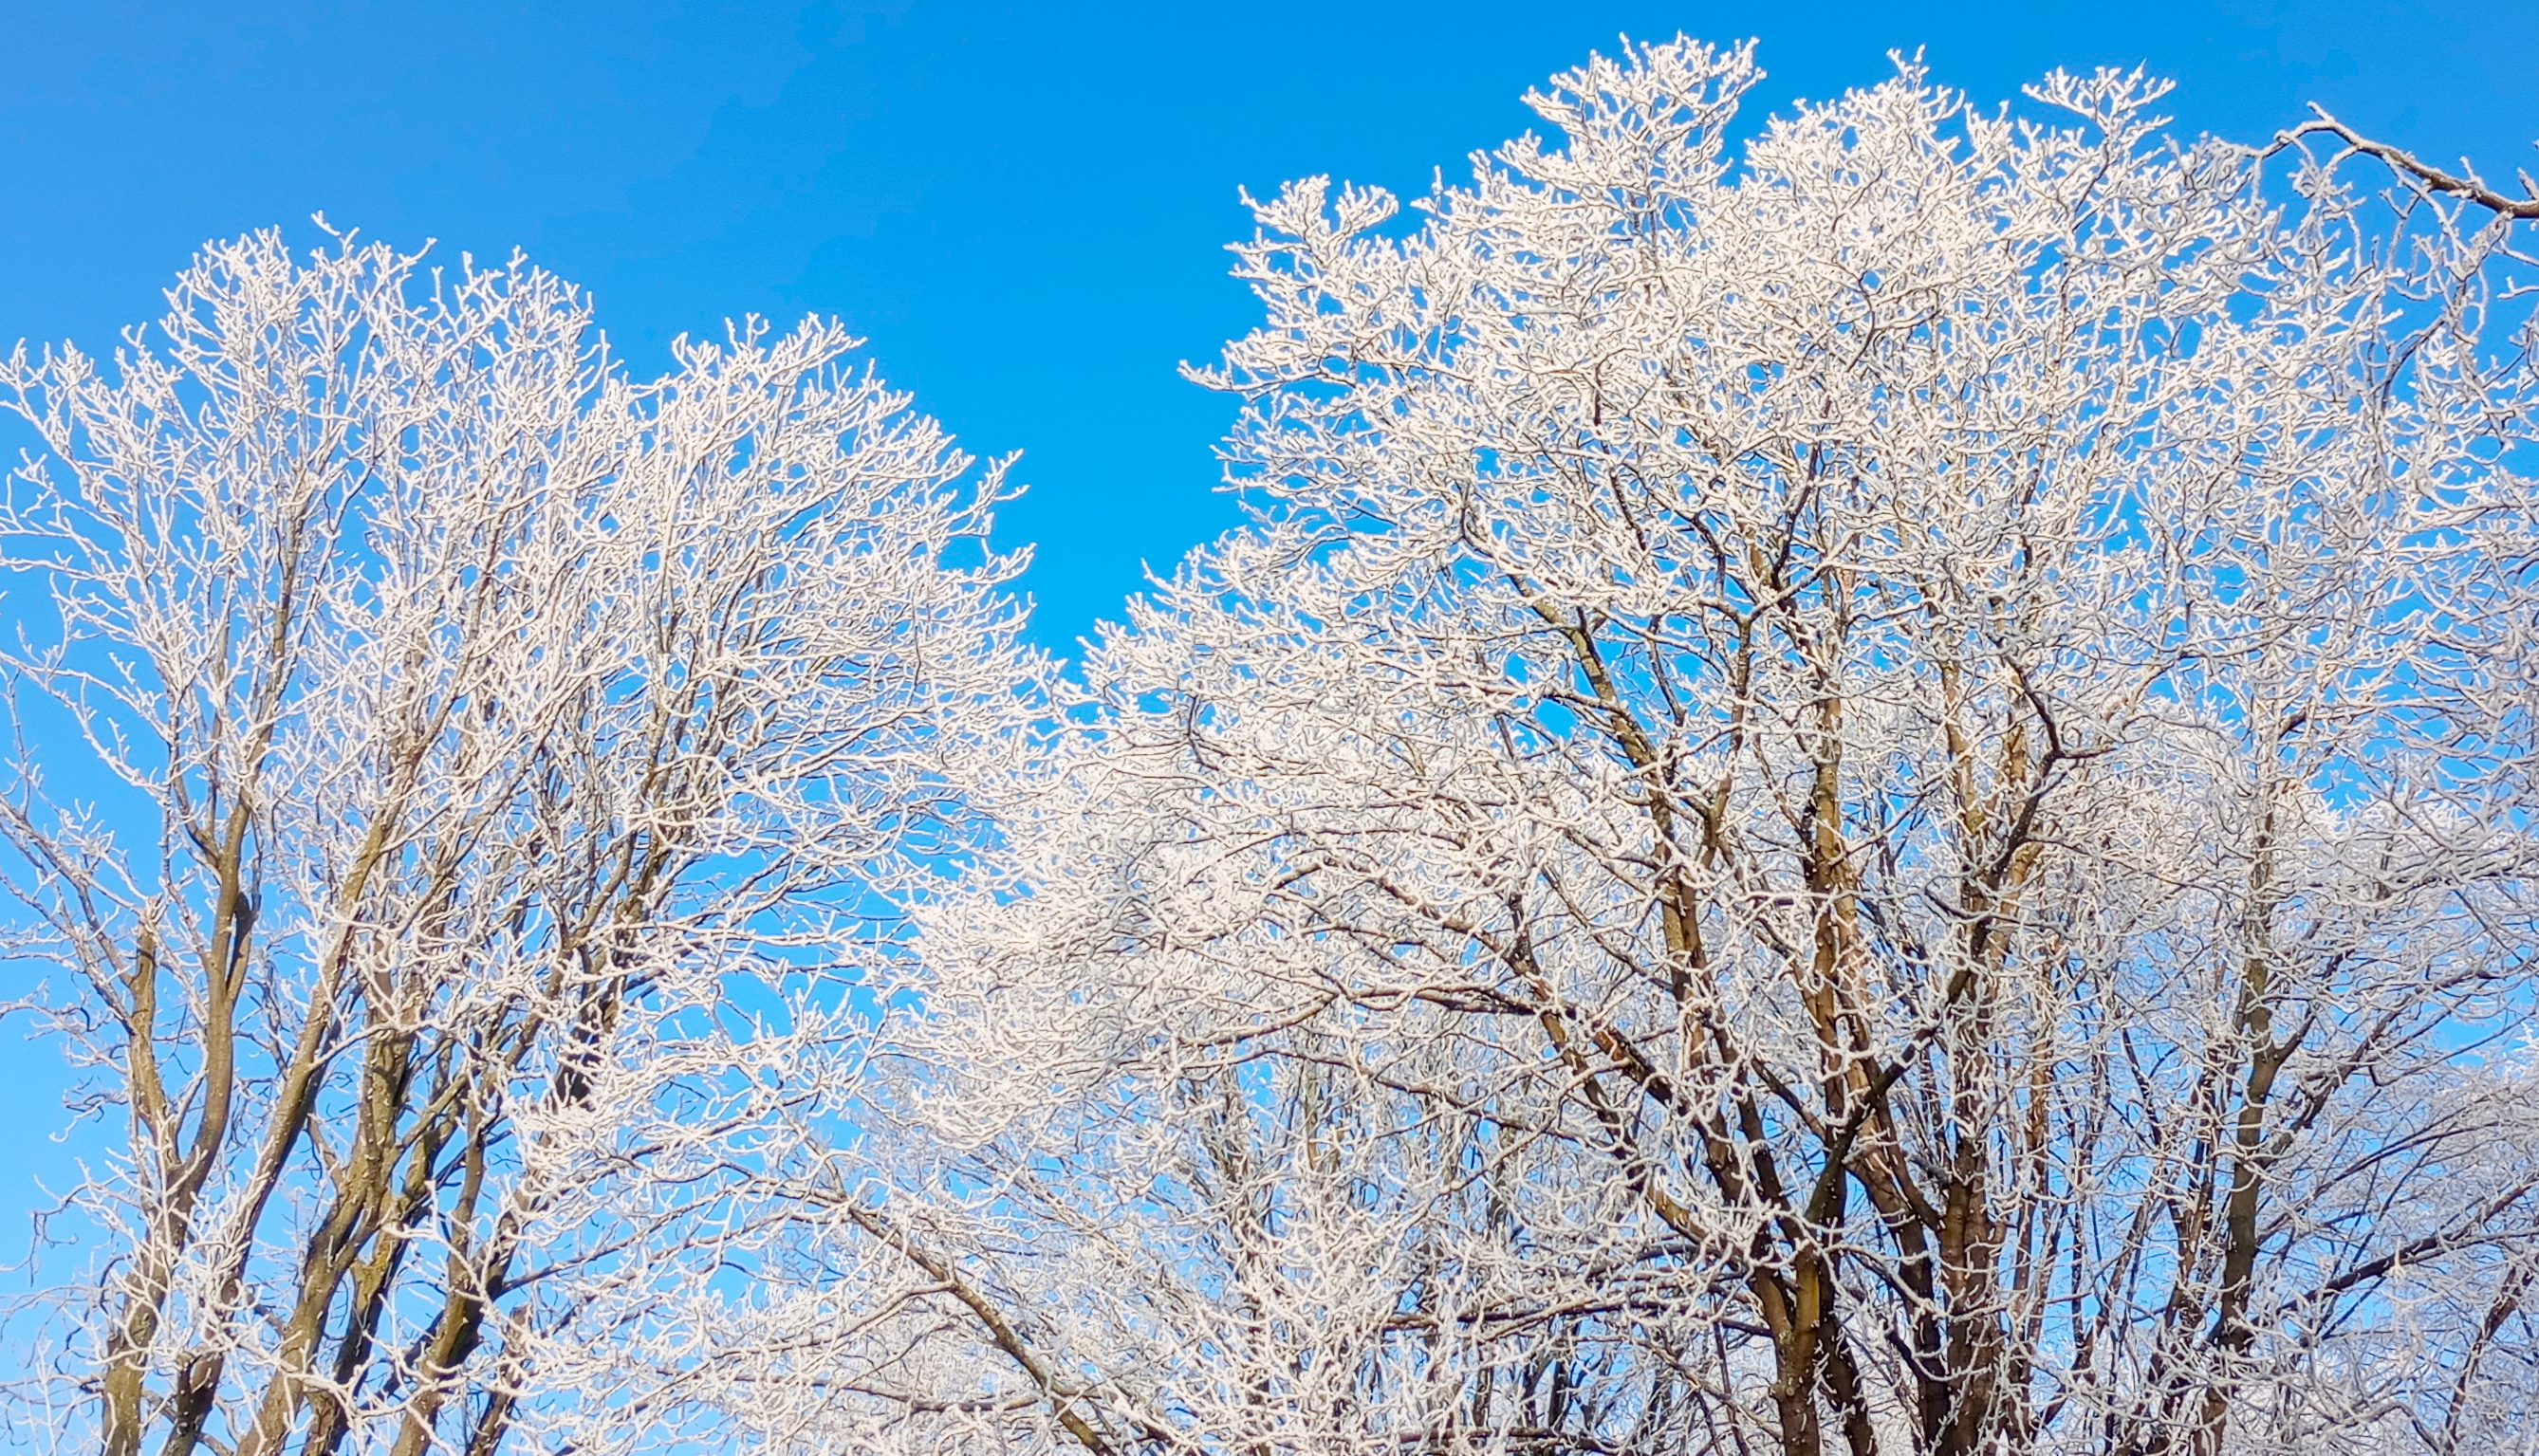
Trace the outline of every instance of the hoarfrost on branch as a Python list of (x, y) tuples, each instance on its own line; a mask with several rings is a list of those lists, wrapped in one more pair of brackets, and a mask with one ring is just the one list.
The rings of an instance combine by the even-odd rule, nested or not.
[(0, 398), (42, 436), (0, 514), (10, 564), (48, 593), (58, 635), (7, 659), (18, 740), (0, 808), (21, 954), (59, 971), (34, 1007), (70, 1050), (111, 1148), (49, 1220), (62, 1238), (15, 1319), (39, 1351), (16, 1409), (42, 1439), (127, 1456), (468, 1452), (610, 1410), (637, 1409), (603, 1361), (697, 1342), (662, 1312), (743, 1277), (786, 1216), (767, 1191), (820, 1150), (855, 1082), (853, 979), (892, 950), (900, 894), (958, 861), (978, 828), (960, 788), (989, 739), (1035, 707), (1004, 560), (981, 546), (1003, 471), (977, 472), (905, 399), (844, 362), (856, 342), (831, 323), (679, 344), (668, 375), (633, 382), (595, 337), (584, 298), (525, 264), (423, 275), (413, 258), (350, 238), (300, 261), (262, 234), (207, 249), (176, 282), (158, 337), (133, 333), (110, 370), (71, 349), (0, 365)]
[(2021, 112), (1978, 110), (1905, 61), (1891, 81), (1775, 118), (1732, 155), (1734, 107), (1758, 75), (1749, 51), (1674, 42), (1596, 60), (1529, 99), (1559, 136), (1511, 142), (1399, 221), (1391, 195), (1309, 179), (1265, 202), (1238, 262), (1268, 317), (1200, 379), (1249, 401), (1227, 456), (1257, 519), (1194, 557), (1090, 653), (1087, 706), (1009, 838), (1006, 877), (934, 906), (840, 1199), (846, 1325), (809, 1293), (769, 1305), (802, 1340), (763, 1433), (788, 1449), (1920, 1453), (2531, 1450), (2539, 1113), (2532, 1077), (2533, 338), (2512, 220), (2304, 130), (2264, 151), (2167, 141), (2140, 75), (2051, 76)]

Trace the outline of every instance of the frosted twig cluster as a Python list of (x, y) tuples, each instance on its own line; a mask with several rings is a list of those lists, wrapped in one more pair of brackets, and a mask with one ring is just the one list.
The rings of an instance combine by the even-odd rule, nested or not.
[(1559, 136), (1511, 142), (1398, 226), (1392, 196), (1307, 180), (1265, 202), (1239, 262), (1268, 318), (1199, 378), (1250, 401), (1227, 451), (1257, 522), (1195, 556), (1089, 657), (1090, 709), (1011, 841), (1011, 881), (935, 906), (887, 1054), (889, 1120), (866, 1128), (836, 1297), (860, 1312), (795, 1357), (801, 1395), (761, 1431), (786, 1449), (1298, 1452), (2474, 1452), (2531, 1450), (2539, 1387), (2526, 1295), (2539, 1260), (2539, 1086), (2532, 1080), (2533, 345), (2508, 222), (2408, 175), (2163, 137), (2139, 75), (2052, 76), (2030, 94), (2038, 119), (1977, 110), (1906, 62), (1893, 80), (1728, 138), (1751, 55), (1678, 42), (1594, 61), (1530, 99)]
[[(964, 758), (998, 719), (1032, 710), (1004, 562), (980, 549), (1000, 473), (978, 474), (905, 400), (842, 362), (854, 342), (831, 324), (679, 347), (671, 374), (632, 383), (595, 339), (583, 299), (524, 265), (418, 277), (414, 259), (353, 240), (298, 262), (269, 234), (208, 249), (178, 281), (157, 339), (135, 333), (110, 371), (69, 350), (0, 367), (0, 396), (43, 436), (0, 515), (11, 565), (49, 591), (58, 633), (7, 660), (20, 742), (0, 810), (23, 955), (59, 967), (43, 1004), (117, 1142), (50, 1221), (64, 1236), (15, 1324), (50, 1350), (19, 1412), (112, 1456), (494, 1452), (510, 1431), (612, 1395), (532, 1376), (533, 1353), (616, 1347), (672, 1293), (730, 1276), (769, 1211), (763, 1192), (852, 1084), (841, 983), (889, 945), (888, 893), (970, 843)], [(77, 762), (82, 742), (101, 768), (51, 793), (38, 768)]]
[(352, 245), (300, 267), (262, 238), (212, 251), (178, 289), (166, 344), (105, 380), (75, 355), (7, 371), (52, 453), (27, 469), (0, 531), (52, 587), (65, 641), (14, 659), (21, 725), (84, 737), (158, 828), (49, 805), (24, 747), (2, 823), (75, 1038), (131, 1141), (72, 1201), (109, 1256), (55, 1309), (58, 1410), (112, 1456), (644, 1450), (1055, 1455), (2439, 1456), (2539, 1451), (2539, 1070), (2532, 1067), (2539, 744), (2539, 341), (2517, 200), (2318, 120), (2258, 149), (2169, 140), (2141, 74), (2052, 75), (2016, 110), (1982, 111), (1903, 60), (1890, 81), (1746, 127), (1753, 54), (1681, 40), (1596, 59), (1528, 99), (1547, 122), (1415, 203), (1313, 178), (1265, 201), (1237, 262), (1267, 317), (1196, 379), (1246, 401), (1225, 457), (1255, 515), (1135, 602), (1064, 684), (1016, 646), (1003, 562), (975, 542), (998, 491), (877, 385), (841, 371), (834, 328), (686, 350), (667, 379), (631, 385), (588, 344), (579, 302), (519, 267), (425, 286), (401, 257)]

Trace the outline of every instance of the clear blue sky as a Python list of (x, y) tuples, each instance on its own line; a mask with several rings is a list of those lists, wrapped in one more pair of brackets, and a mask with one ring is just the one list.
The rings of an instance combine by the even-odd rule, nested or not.
[[(1021, 448), (1031, 494), (1005, 513), (1003, 540), (1037, 543), (1041, 636), (1063, 649), (1157, 566), (1234, 519), (1209, 452), (1231, 406), (1177, 379), (1177, 361), (1205, 359), (1253, 317), (1220, 245), (1250, 229), (1234, 193), (1318, 171), (1413, 191), (1529, 123), (1519, 94), (1617, 35), (1762, 39), (1765, 107), (1883, 78), (1888, 48), (1925, 46), (1939, 79), (1996, 101), (2049, 67), (2144, 63), (2182, 82), (2171, 105), (2183, 128), (2259, 140), (2318, 99), (2361, 127), (2442, 160), (2468, 153), (2496, 176), (2539, 163), (2539, 0), (2127, 0), (2123, 3), (1708, 3), (1295, 0), (1281, 5), (1006, 5), (941, 0), (723, 4), (648, 0), (219, 3), (0, 2), (0, 340), (72, 338), (103, 350), (117, 326), (156, 315), (159, 288), (202, 239), (324, 214), (386, 240), (500, 256), (514, 246), (594, 292), (602, 323), (641, 367), (658, 366), (666, 339), (739, 313), (833, 312), (869, 337), (879, 366), (983, 454)], [(0, 1037), (0, 1098), (26, 1112), (0, 1142), (0, 1261), (16, 1251), (33, 1170), (62, 1167), (61, 1150), (36, 1144), (58, 1070), (13, 1037)]]
[(1000, 5), (944, 0), (832, 0), (828, 3), (7, 3), (0, 12), (0, 340), (73, 338), (95, 347), (158, 308), (156, 291), (202, 238), (325, 215), (390, 241), (500, 255), (514, 246), (595, 293), (602, 323), (641, 365), (658, 364), (664, 340), (740, 312), (834, 312), (867, 337), (881, 368), (983, 453), (1024, 448), (1029, 496), (1006, 513), (1005, 539), (1036, 542), (1043, 637), (1064, 647), (1158, 565), (1231, 519), (1209, 452), (1229, 405), (1176, 379), (1176, 361), (1207, 358), (1252, 316), (1220, 245), (1249, 229), (1234, 192), (1316, 171), (1411, 190), (1528, 123), (1518, 94), (1616, 36), (1761, 37), (1768, 105), (1882, 78), (1887, 48), (1925, 45), (1940, 79), (1995, 100), (2051, 66), (2145, 62), (2182, 82), (2173, 106), (2185, 127), (2258, 139), (2318, 98), (2367, 128), (2445, 159), (2468, 151), (2494, 173), (2539, 160), (2539, 4), (2495, 0), (2065, 4), (1460, 3)]

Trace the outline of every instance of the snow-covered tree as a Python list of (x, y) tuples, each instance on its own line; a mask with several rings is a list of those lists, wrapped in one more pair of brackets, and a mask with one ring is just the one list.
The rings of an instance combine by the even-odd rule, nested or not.
[(786, 1449), (2005, 1453), (2530, 1451), (2539, 1408), (2539, 1082), (2533, 1075), (2533, 716), (2539, 680), (2529, 273), (2509, 198), (2426, 166), (2381, 166), (2323, 120), (2261, 149), (2167, 141), (2140, 75), (2052, 76), (2031, 90), (2033, 114), (1976, 109), (1920, 69), (1730, 138), (1751, 54), (1678, 41), (1595, 60), (1529, 99), (1561, 136), (1510, 142), (1398, 227), (1392, 196), (1307, 180), (1258, 207), (1263, 232), (1236, 251), (1269, 316), (1201, 378), (1251, 401), (1227, 455), (1259, 517), (1192, 560), (1091, 653), (1087, 710), (1011, 837), (1006, 877), (936, 907), (888, 1041), (889, 1087), (822, 1186), (832, 1227), (751, 1307), (765, 1346), (750, 1377), (697, 1390)]
[(208, 248), (177, 281), (157, 338), (133, 333), (110, 369), (68, 348), (0, 366), (0, 398), (41, 435), (0, 516), (7, 559), (51, 606), (6, 668), (18, 736), (0, 808), (22, 955), (56, 968), (39, 1010), (84, 1076), (77, 1094), (116, 1150), (68, 1194), (15, 1332), (38, 1343), (17, 1414), (59, 1449), (249, 1456), (495, 1451), (512, 1429), (623, 1406), (590, 1354), (664, 1339), (650, 1314), (734, 1274), (780, 1209), (762, 1196), (852, 1090), (850, 976), (894, 939), (896, 892), (956, 862), (976, 827), (960, 791), (982, 747), (1035, 704), (1003, 560), (982, 545), (1002, 470), (975, 471), (935, 426), (846, 359), (856, 341), (816, 320), (781, 340), (750, 324), (721, 344), (680, 343), (666, 376), (634, 382), (597, 339), (583, 298), (524, 264), (445, 275), (352, 238), (301, 260), (262, 234)]

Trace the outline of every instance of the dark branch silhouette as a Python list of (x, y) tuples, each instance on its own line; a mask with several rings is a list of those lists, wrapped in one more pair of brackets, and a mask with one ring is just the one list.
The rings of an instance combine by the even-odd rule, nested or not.
[(2321, 135), (2335, 137), (2349, 153), (2372, 157), (2432, 192), (2455, 196), (2512, 221), (2539, 221), (2539, 185), (2525, 170), (2517, 174), (2525, 194), (2517, 198), (2494, 189), (2463, 163), (2466, 175), (2454, 174), (2426, 163), (2403, 149), (2365, 137), (2313, 101), (2313, 119), (2279, 133), (2269, 154), (2295, 146), (2307, 137)]

